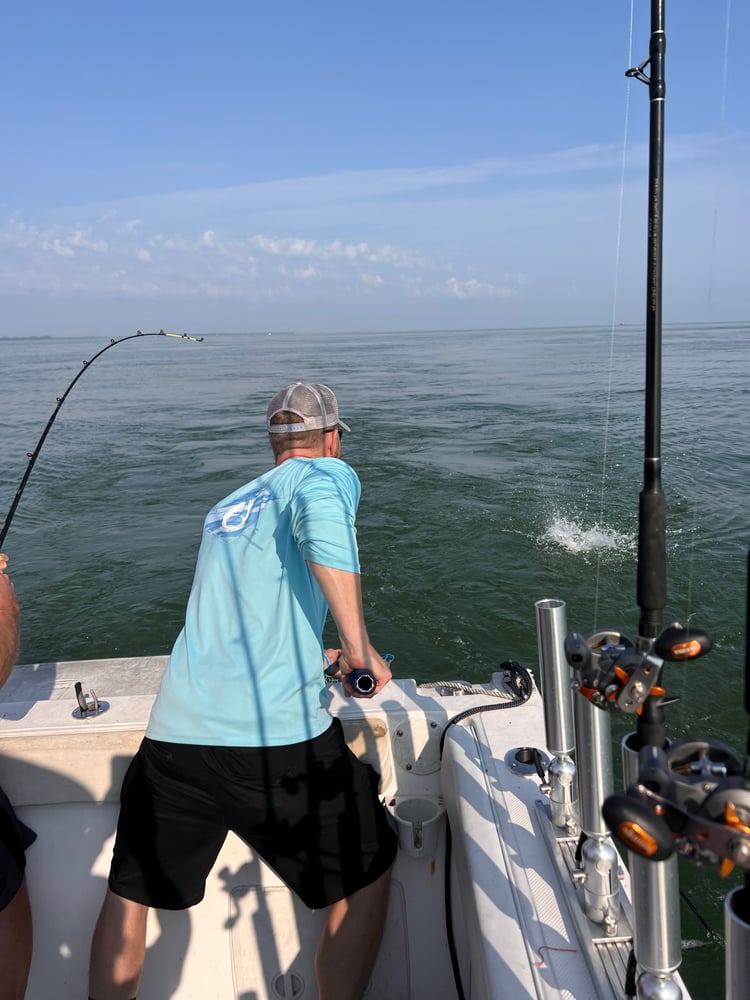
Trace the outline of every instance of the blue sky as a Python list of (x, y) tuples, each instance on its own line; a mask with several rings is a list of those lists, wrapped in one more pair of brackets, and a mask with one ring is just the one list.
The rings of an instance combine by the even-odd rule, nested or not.
[[(631, 50), (631, 0), (446, 3), (440, 0), (218, 2), (29, 2), (7, 6), (2, 16), (0, 207), (0, 335), (125, 333), (162, 328), (196, 333), (261, 330), (378, 330), (640, 323), (645, 313), (647, 87), (624, 77), (624, 70), (648, 55), (649, 3), (634, 0)], [(664, 322), (739, 320), (750, 318), (747, 239), (750, 226), (749, 4), (727, 0), (673, 0), (667, 3), (667, 157)]]

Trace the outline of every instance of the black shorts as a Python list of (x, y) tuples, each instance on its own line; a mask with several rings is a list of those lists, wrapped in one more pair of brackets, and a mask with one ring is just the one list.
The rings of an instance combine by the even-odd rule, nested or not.
[(320, 737), (302, 743), (272, 748), (198, 746), (160, 742), (145, 738), (123, 781), (120, 812), (109, 884), (115, 894), (160, 909), (185, 909), (203, 899), (206, 879), (230, 829), (242, 838), (310, 908), (322, 908), (365, 887), (385, 873), (395, 859), (397, 840), (377, 795), (378, 775), (349, 750), (337, 719)]
[(0, 787), (0, 912), (4, 909), (16, 895), (21, 885), (26, 865), (25, 850), (36, 840), (36, 834), (18, 819), (8, 799)]

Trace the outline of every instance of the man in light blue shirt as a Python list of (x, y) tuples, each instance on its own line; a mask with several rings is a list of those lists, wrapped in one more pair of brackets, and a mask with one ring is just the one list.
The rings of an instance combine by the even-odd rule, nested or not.
[[(310, 908), (330, 907), (315, 962), (319, 1000), (360, 1000), (380, 946), (396, 843), (376, 794), (377, 776), (347, 749), (340, 724), (325, 710), (324, 658), (335, 661), (347, 695), (355, 694), (346, 677), (356, 668), (371, 671), (377, 692), (390, 680), (390, 670), (369, 641), (363, 611), (354, 520), (361, 490), (356, 473), (341, 460), (341, 432), (350, 428), (340, 420), (334, 392), (322, 384), (294, 383), (275, 395), (268, 407), (267, 424), (275, 467), (223, 499), (207, 514), (184, 626), (174, 646), (142, 745), (123, 782), (121, 809), (108, 890), (91, 947), (90, 996), (94, 1000), (131, 1000), (142, 975), (148, 907), (183, 909), (201, 900), (207, 876), (229, 829), (244, 839)], [(338, 629), (341, 649), (323, 651), (321, 635), (329, 608)]]

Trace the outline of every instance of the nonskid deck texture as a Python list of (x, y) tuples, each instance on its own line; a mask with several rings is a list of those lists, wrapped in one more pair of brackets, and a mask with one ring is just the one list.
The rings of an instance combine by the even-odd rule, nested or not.
[[(331, 711), (341, 718), (350, 747), (380, 771), (382, 798), (400, 832), (401, 846), (396, 864), (385, 936), (367, 995), (368, 1000), (451, 1000), (456, 996), (445, 926), (444, 874), (447, 814), (451, 825), (452, 921), (463, 989), (467, 998), (622, 998), (631, 939), (627, 910), (613, 938), (584, 918), (573, 877), (575, 844), (549, 823), (547, 803), (534, 769), (516, 758), (519, 747), (544, 747), (544, 719), (538, 691), (522, 707), (495, 710), (511, 696), (500, 673), (479, 693), (441, 694), (441, 688), (419, 687), (412, 680), (394, 681), (375, 699), (346, 700), (336, 684), (330, 686)], [(22, 817), (39, 835), (28, 856), (28, 878), (35, 923), (35, 951), (27, 1000), (73, 1000), (85, 995), (90, 940), (106, 884), (122, 776), (141, 739), (166, 657), (19, 666), (0, 695), (0, 781)], [(326, 913), (307, 911), (241, 841), (230, 834), (210, 876), (204, 901), (187, 912), (154, 912), (150, 921), (146, 967), (139, 1000), (270, 1000), (316, 996), (312, 967), (315, 944)], [(80, 719), (75, 693), (76, 681), (110, 706), (102, 716)], [(440, 741), (448, 721), (468, 708), (491, 708), (448, 728), (441, 759)]]

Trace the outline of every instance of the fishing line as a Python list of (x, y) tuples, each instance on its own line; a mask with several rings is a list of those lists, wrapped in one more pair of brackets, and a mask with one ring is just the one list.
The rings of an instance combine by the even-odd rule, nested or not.
[(701, 924), (706, 932), (708, 940), (720, 944), (724, 943), (722, 936), (714, 930), (698, 910), (684, 890), (680, 888), (679, 893), (680, 897)]
[(157, 336), (171, 337), (196, 342), (203, 342), (203, 337), (193, 337), (186, 334), (170, 333), (161, 330), (153, 333), (143, 333), (139, 331), (132, 335), (118, 339), (111, 339), (109, 343), (91, 358), (83, 361), (83, 366), (69, 384), (62, 396), (57, 398), (57, 404), (46, 425), (33, 452), (27, 454), (29, 461), (0, 533), (0, 550), (2, 546), (31, 473), (49, 432), (65, 400), (79, 379), (95, 360), (112, 347), (129, 340), (146, 337)]
[[(731, 0), (727, 0), (725, 21), (723, 65), (719, 120), (719, 133), (722, 140), (726, 134), (726, 98), (728, 85), (729, 51), (731, 16)], [(710, 321), (713, 295), (713, 281), (718, 223), (718, 203), (716, 181), (714, 181), (713, 190), (713, 199), (714, 205), (709, 255), (708, 284), (706, 299), (706, 321)]]
[[(712, 192), (713, 207), (711, 235), (709, 247), (707, 283), (704, 322), (710, 322), (713, 304), (713, 282), (716, 264), (716, 256), (719, 210), (717, 175), (714, 170)], [(726, 6), (722, 79), (719, 118), (719, 134), (722, 141), (726, 134), (726, 103), (728, 84), (731, 15), (731, 0), (727, 0)], [(690, 539), (686, 603), (687, 607), (686, 620), (690, 622), (691, 616), (695, 553), (697, 545), (698, 521), (697, 502), (693, 507), (693, 514), (690, 532)], [(697, 454), (697, 449), (693, 449), (693, 454)], [(701, 453), (705, 455), (705, 450), (701, 448)], [(705, 480), (709, 477), (701, 477)]]
[[(628, 148), (630, 113), (630, 100), (631, 88), (628, 84), (626, 88), (619, 200), (615, 246), (614, 281), (612, 297), (612, 314), (610, 330), (610, 348), (605, 408), (604, 434), (600, 493), (599, 524), (604, 525), (604, 511), (606, 488), (608, 453), (614, 376), (614, 360), (615, 338), (618, 298), (618, 284), (621, 268), (621, 260), (626, 162)], [(602, 550), (598, 547), (596, 557), (593, 621), (595, 631), (597, 627), (600, 586), (600, 575), (602, 556)], [(634, 0), (631, 0), (627, 66), (633, 65), (634, 11)]]

